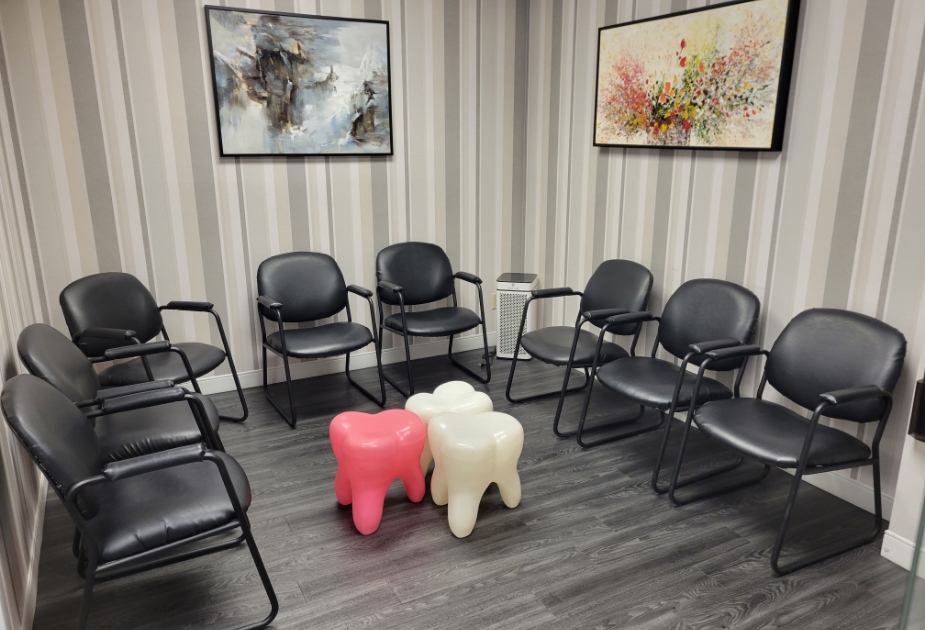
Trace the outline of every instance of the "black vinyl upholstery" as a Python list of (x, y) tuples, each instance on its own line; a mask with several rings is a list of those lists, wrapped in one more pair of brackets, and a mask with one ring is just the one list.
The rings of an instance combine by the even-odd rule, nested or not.
[[(694, 422), (708, 436), (718, 440), (731, 449), (754, 460), (782, 468), (795, 468), (807, 434), (809, 423), (807, 419), (780, 405), (759, 399), (736, 399), (713, 403), (707, 403), (695, 411)], [(871, 450), (864, 442), (845, 432), (820, 424), (815, 431), (807, 463), (808, 467), (825, 466), (867, 459), (871, 454)]]
[[(183, 401), (159, 406), (101, 416), (94, 421), (101, 456), (104, 461), (115, 461), (186, 445), (203, 442), (203, 436), (187, 402)], [(68, 338), (48, 324), (31, 324), (21, 332), (17, 345), (18, 353), (30, 373), (49, 383), (75, 403), (91, 401), (97, 398), (99, 386), (92, 364)], [(194, 394), (201, 402), (213, 431), (220, 429), (218, 412), (211, 400), (199, 394)]]
[[(286, 352), (290, 356), (301, 358), (317, 358), (341, 355), (364, 347), (373, 342), (373, 336), (368, 328), (360, 324), (352, 322), (335, 322), (311, 328), (291, 329), (285, 331)], [(277, 352), (283, 352), (279, 331), (267, 335), (266, 343)]]
[[(347, 306), (346, 284), (340, 268), (332, 257), (324, 253), (308, 252), (291, 252), (270, 257), (261, 263), (257, 272), (258, 294), (283, 304), (280, 313), (283, 322), (300, 322), (324, 319), (337, 314)], [(261, 315), (275, 321), (276, 315), (262, 305), (258, 305)]]
[[(445, 252), (436, 244), (420, 242), (407, 242), (391, 245), (381, 250), (377, 255), (376, 264), (377, 281), (386, 280), (402, 287), (402, 297), (405, 305), (410, 306), (431, 303), (448, 297), (454, 292), (454, 275), (451, 263)], [(380, 299), (386, 304), (399, 305), (398, 294), (378, 289)]]
[[(71, 337), (79, 335), (85, 329), (93, 327), (136, 331), (135, 337), (143, 343), (156, 337), (162, 331), (163, 323), (157, 302), (145, 286), (131, 274), (116, 272), (106, 272), (80, 278), (62, 289), (59, 300)], [(101, 357), (106, 349), (127, 345), (124, 341), (93, 338), (84, 338), (78, 341), (81, 349), (88, 357)]]
[[(221, 365), (226, 357), (225, 352), (219, 347), (197, 342), (183, 342), (172, 345), (185, 353), (190, 363), (193, 373), (198, 376), (209, 373)], [(114, 364), (102, 371), (99, 376), (100, 382), (105, 386), (124, 386), (144, 382), (148, 380), (143, 364), (138, 358), (128, 361)], [(170, 380), (176, 383), (181, 383), (191, 380), (179, 354), (175, 352), (148, 355), (148, 362), (155, 380)]]
[[(200, 462), (161, 470), (99, 486), (97, 492), (100, 508), (99, 514), (87, 523), (100, 547), (100, 560), (107, 562), (130, 556), (153, 549), (226, 525), (235, 519), (235, 514), (216, 465), (209, 462)], [(217, 453), (226, 465), (240, 503), (245, 511), (251, 505), (251, 489), (246, 474), (234, 459), (223, 453)]]
[[(674, 292), (665, 305), (659, 326), (659, 343), (669, 352), (680, 359), (689, 353), (691, 344), (733, 337), (743, 343), (749, 343), (756, 331), (760, 309), (760, 301), (750, 290), (731, 282), (715, 279), (694, 279), (684, 283)], [(736, 369), (743, 362), (739, 357), (711, 363), (710, 369), (721, 371)], [(705, 359), (701, 356), (692, 358), (691, 363), (698, 365)]]
[[(794, 318), (779, 336), (772, 348), (767, 364), (767, 382), (785, 396), (807, 409), (813, 409), (820, 403), (820, 394), (858, 386), (875, 385), (887, 391), (893, 391), (901, 372), (906, 350), (906, 340), (900, 332), (881, 321), (863, 314), (843, 310), (818, 308), (805, 311)], [(877, 421), (882, 414), (885, 405), (881, 399), (852, 402), (825, 411), (826, 416), (858, 422)]]
[[(598, 380), (608, 388), (629, 398), (645, 406), (666, 411), (671, 405), (680, 369), (673, 363), (650, 357), (632, 357), (625, 360), (617, 361), (600, 367), (597, 373)], [(725, 385), (711, 378), (703, 377), (697, 401), (718, 400), (732, 397), (732, 393)], [(680, 409), (688, 407), (693, 396), (696, 375), (685, 371), (676, 406)]]
[[(405, 313), (405, 320), (407, 324), (408, 334), (415, 336), (434, 337), (460, 333), (476, 328), (481, 322), (478, 316), (470, 309), (458, 307), (442, 307), (423, 311)], [(401, 313), (396, 313), (384, 319), (385, 326), (400, 332), (404, 332)]]
[[(570, 326), (553, 326), (530, 332), (523, 335), (521, 341), (523, 348), (533, 357), (545, 363), (558, 366), (564, 366), (568, 364), (572, 344), (574, 340), (575, 328)], [(578, 367), (590, 367), (593, 363), (598, 341), (598, 335), (582, 329), (575, 351), (573, 366)], [(604, 342), (601, 349), (601, 362), (611, 362), (628, 356), (627, 351), (620, 346), (610, 342)]]
[[(602, 262), (597, 268), (585, 286), (580, 305), (580, 312), (584, 312), (604, 309), (623, 308), (630, 312), (645, 310), (652, 289), (653, 277), (650, 271), (642, 265), (629, 260), (615, 259)], [(631, 324), (612, 328), (608, 331), (620, 335), (631, 335), (636, 332), (637, 324)], [(605, 324), (605, 320), (599, 321), (591, 320), (592, 324), (600, 328)]]

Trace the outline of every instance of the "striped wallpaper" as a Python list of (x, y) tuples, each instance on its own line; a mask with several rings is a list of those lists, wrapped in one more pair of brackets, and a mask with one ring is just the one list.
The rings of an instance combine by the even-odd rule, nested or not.
[[(591, 146), (597, 27), (707, 4), (698, 0), (239, 0), (212, 4), (390, 20), (395, 154), (392, 158), (219, 158), (201, 0), (0, 0), (0, 125), (4, 147), (2, 213), (21, 218), (20, 291), (29, 308), (7, 323), (13, 330), (32, 316), (65, 328), (56, 296), (69, 281), (96, 271), (121, 270), (136, 274), (159, 299), (209, 299), (224, 316), (240, 371), (259, 369), (254, 277), (258, 262), (275, 253), (304, 248), (334, 254), (348, 282), (373, 286), (375, 253), (387, 244), (410, 239), (437, 242), (447, 250), (455, 266), (491, 281), (504, 270), (537, 271), (544, 286), (582, 286), (600, 260), (619, 256), (642, 262), (656, 274), (653, 310), (684, 280), (708, 275), (743, 283), (763, 300), (760, 342), (770, 344), (793, 314), (813, 306), (845, 307), (878, 316), (904, 331), (910, 343), (909, 364), (898, 390), (895, 417), (884, 438), (884, 492), (894, 495), (913, 379), (923, 366), (925, 272), (923, 182), (925, 143), (921, 140), (925, 5), (921, 0), (804, 0), (784, 151), (778, 155), (598, 148)], [(173, 315), (173, 337), (218, 341), (205, 317)], [(563, 304), (542, 313), (546, 324), (573, 317)], [(461, 288), (462, 303), (475, 305), (474, 290)], [(855, 481), (870, 486), (867, 471)]]

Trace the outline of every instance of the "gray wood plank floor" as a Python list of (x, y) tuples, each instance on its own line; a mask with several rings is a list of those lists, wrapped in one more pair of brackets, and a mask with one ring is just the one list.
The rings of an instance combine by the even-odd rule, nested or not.
[[(523, 490), (522, 504), (513, 511), (504, 507), (494, 485), (484, 497), (474, 533), (462, 541), (450, 535), (444, 507), (436, 507), (427, 495), (421, 504), (410, 504), (397, 481), (389, 492), (382, 525), (368, 538), (354, 531), (349, 508), (338, 506), (332, 489), (336, 463), (327, 441), (327, 422), (346, 408), (374, 412), (378, 409), (337, 374), (296, 383), (301, 420), (297, 430), (289, 430), (256, 389), (246, 392), (252, 415), (244, 425), (223, 424), (221, 434), (228, 451), (241, 462), (253, 485), (254, 499), (250, 512), (255, 536), (282, 605), (274, 628), (358, 629), (363, 628), (555, 629), (616, 628), (645, 630), (795, 628), (803, 630), (896, 629), (907, 573), (879, 556), (879, 542), (781, 579), (774, 576), (767, 561), (792, 477), (776, 470), (760, 485), (677, 509), (651, 491), (647, 485), (660, 434), (651, 433), (586, 451), (551, 434), (555, 399), (511, 406), (503, 397), (510, 361), (496, 360), (489, 392), (498, 410), (512, 414), (523, 423), (527, 439), (520, 465)], [(97, 586), (90, 618), (90, 628), (228, 628), (261, 618), (269, 608), (247, 550), (241, 548)], [(44, 528), (35, 629), (75, 628), (82, 585), (69, 549), (73, 529), (61, 504), (50, 494)], [(868, 528), (870, 515), (804, 483), (789, 547), (794, 553), (822, 546)], [(440, 382), (466, 378), (441, 357), (415, 361), (418, 391), (430, 391)], [(521, 393), (559, 387), (562, 371), (533, 362), (518, 364)], [(698, 435), (689, 450), (690, 470), (722, 462), (727, 455)], [(595, 392), (591, 418), (635, 411), (600, 387)], [(575, 425), (582, 396), (572, 395), (565, 409), (566, 424)], [(357, 371), (360, 382), (373, 386), (375, 370)], [(234, 394), (215, 396), (218, 405), (232, 409)], [(389, 407), (402, 407), (404, 400), (389, 388)], [(474, 365), (478, 355), (469, 352), (465, 359)], [(388, 370), (401, 378), (398, 365)]]

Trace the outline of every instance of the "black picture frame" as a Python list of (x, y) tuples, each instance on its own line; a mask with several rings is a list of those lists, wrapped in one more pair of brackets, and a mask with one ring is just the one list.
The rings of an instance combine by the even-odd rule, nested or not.
[[(211, 5), (205, 5), (204, 9), (210, 71), (212, 82), (216, 127), (220, 156), (225, 157), (335, 157), (390, 156), (394, 154), (392, 115), (392, 97), (389, 21), (303, 14)], [(384, 103), (388, 111), (383, 121), (387, 120), (387, 144), (360, 150), (318, 150), (240, 151), (229, 147), (229, 139), (223, 131), (223, 112), (222, 93), (220, 89), (223, 85), (220, 79), (211, 16), (214, 12), (252, 14), (266, 16), (271, 20), (287, 19), (304, 21), (309, 24), (316, 21), (325, 24), (334, 22), (382, 25), (384, 29), (384, 48), (386, 75), (384, 82), (385, 94), (378, 102), (380, 107)], [(331, 63), (327, 80), (309, 84), (310, 90), (333, 89), (335, 95), (337, 86), (333, 85), (338, 78)], [(256, 91), (259, 99), (262, 93), (247, 86), (243, 73), (236, 73), (235, 78), (239, 84), (235, 89), (238, 100), (242, 100), (241, 93), (247, 94)], [(291, 104), (291, 95), (299, 87), (291, 79), (283, 100)], [(291, 59), (296, 53), (281, 50), (280, 57)], [(268, 107), (267, 124), (271, 130), (275, 126)], [(367, 96), (372, 89), (365, 81), (362, 87)], [(254, 55), (254, 66), (259, 67), (258, 55)], [(357, 122), (354, 118), (351, 133), (357, 129)], [(365, 123), (369, 108), (363, 112), (364, 118), (361, 124)], [(229, 70), (225, 74), (232, 72), (231, 64), (223, 63)], [(374, 92), (370, 100), (380, 97), (380, 93)], [(277, 129), (277, 135), (282, 136), (281, 131)], [(319, 84), (324, 87), (316, 88)], [(279, 51), (273, 50), (271, 54)]]
[(798, 28), (798, 22), (801, 0), (778, 0), (787, 4), (778, 79), (777, 90), (774, 102), (774, 115), (770, 142), (767, 146), (690, 144), (654, 144), (638, 142), (601, 142), (598, 135), (601, 112), (601, 71), (602, 39), (606, 31), (627, 28), (650, 22), (676, 20), (696, 13), (720, 11), (734, 6), (752, 3), (774, 1), (772, 0), (732, 0), (732, 1), (619, 24), (601, 27), (598, 33), (597, 65), (595, 75), (595, 95), (594, 126), (592, 130), (592, 142), (594, 146), (604, 148), (683, 149), (702, 151), (724, 151), (777, 152), (782, 151)]

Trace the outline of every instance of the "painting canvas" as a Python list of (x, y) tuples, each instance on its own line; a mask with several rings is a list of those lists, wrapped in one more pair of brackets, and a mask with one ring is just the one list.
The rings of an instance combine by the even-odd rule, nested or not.
[(389, 49), (388, 22), (324, 17), (208, 6), (206, 10), (221, 155), (230, 156), (289, 155), (392, 155)]
[(600, 29), (594, 144), (600, 146), (624, 146), (742, 150), (777, 150), (781, 149), (794, 46), (798, 0), (745, 0)]

